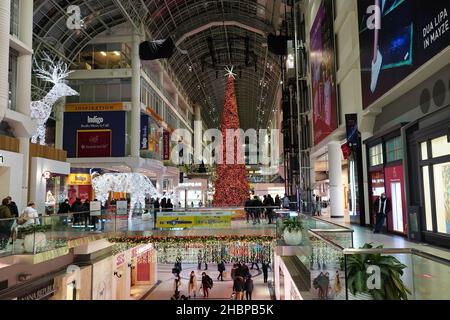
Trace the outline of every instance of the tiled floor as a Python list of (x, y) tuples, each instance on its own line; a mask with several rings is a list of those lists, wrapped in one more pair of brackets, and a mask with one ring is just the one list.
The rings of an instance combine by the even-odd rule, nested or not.
[[(205, 272), (212, 278), (214, 283), (208, 299), (217, 300), (229, 300), (231, 296), (233, 283), (230, 276), (231, 265), (226, 265), (226, 275), (223, 282), (217, 280), (218, 273), (216, 265), (209, 265), (207, 271), (201, 270), (197, 270), (197, 265), (183, 265), (183, 269), (181, 273), (181, 280), (180, 295), (184, 295), (188, 296), (188, 286), (189, 275), (192, 270), (196, 273), (197, 283), (197, 288), (196, 297), (194, 298), (193, 293), (190, 298), (203, 300), (204, 298), (202, 293), (199, 289), (201, 284), (201, 273)], [(147, 296), (146, 300), (170, 300), (170, 299), (174, 293), (174, 276), (171, 272), (173, 265), (163, 264), (158, 264), (158, 279), (162, 282)], [(254, 283), (253, 300), (270, 300), (271, 298), (268, 284), (264, 284), (262, 271), (250, 270)]]
[(360, 226), (344, 222), (344, 218), (330, 218), (322, 215), (321, 219), (339, 224), (354, 229), (354, 247), (358, 248), (362, 246), (366, 243), (372, 243), (375, 245), (382, 245), (386, 248), (414, 248), (430, 254), (432, 254), (445, 259), (450, 260), (450, 251), (442, 248), (438, 248), (427, 244), (412, 242), (401, 236), (389, 234), (374, 234), (370, 228)]

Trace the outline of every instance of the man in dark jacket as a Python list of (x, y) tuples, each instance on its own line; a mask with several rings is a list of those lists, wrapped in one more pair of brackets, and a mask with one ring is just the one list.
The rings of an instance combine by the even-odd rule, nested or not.
[(233, 284), (233, 290), (236, 294), (236, 300), (243, 300), (244, 292), (244, 288), (245, 282), (243, 277), (241, 276), (235, 276)]
[(380, 197), (375, 201), (374, 207), (376, 214), (376, 224), (374, 229), (374, 233), (380, 233), (380, 232), (383, 227), (387, 214), (390, 210), (390, 202), (388, 198), (386, 197), (385, 193), (382, 193)]
[(254, 287), (252, 278), (250, 277), (252, 276), (248, 276), (246, 279), (244, 287), (246, 295), (246, 300), (252, 300), (252, 292)]
[(251, 197), (248, 197), (245, 203), (245, 207), (244, 209), (246, 213), (246, 218), (248, 224), (251, 218), (253, 218), (252, 211), (252, 202), (250, 198)]
[(252, 211), (254, 216), (254, 221), (258, 223), (260, 223), (261, 212), (262, 210), (263, 204), (259, 198), (258, 196), (254, 196), (254, 198), (252, 202), (252, 206), (254, 207)]
[(67, 198), (64, 202), (60, 203), (59, 208), (57, 213), (60, 214), (65, 214), (69, 213), (70, 209), (70, 207), (68, 199)]
[(9, 204), (8, 206), (10, 210), (12, 216), (15, 217), (19, 217), (18, 207), (14, 201), (12, 201), (12, 197), (10, 196), (8, 196), (7, 199), (9, 200)]
[(80, 198), (76, 198), (76, 201), (72, 204), (71, 209), (70, 211), (75, 214), (73, 216), (74, 218), (74, 224), (81, 222), (81, 215), (84, 210), (84, 208), (83, 203), (82, 203)]
[(218, 268), (219, 274), (217, 278), (217, 280), (224, 281), (223, 278), (223, 273), (226, 269), (225, 270), (225, 265), (223, 261), (223, 260), (218, 264)]
[(264, 279), (264, 283), (267, 283), (268, 277), (268, 270), (270, 266), (269, 265), (269, 264), (264, 261), (262, 263), (262, 267)]
[(264, 201), (264, 206), (266, 206), (267, 207), (266, 212), (268, 220), (268, 224), (272, 224), (273, 216), (273, 208), (275, 205), (274, 201), (270, 194), (266, 197), (265, 203)]

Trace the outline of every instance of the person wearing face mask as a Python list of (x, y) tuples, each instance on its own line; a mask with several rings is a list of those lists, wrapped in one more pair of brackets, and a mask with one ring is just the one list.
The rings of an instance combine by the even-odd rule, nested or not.
[(376, 224), (374, 229), (374, 233), (380, 233), (380, 232), (383, 227), (387, 214), (390, 210), (390, 206), (389, 199), (387, 198), (385, 193), (382, 193), (380, 197), (375, 201), (374, 208), (376, 212)]

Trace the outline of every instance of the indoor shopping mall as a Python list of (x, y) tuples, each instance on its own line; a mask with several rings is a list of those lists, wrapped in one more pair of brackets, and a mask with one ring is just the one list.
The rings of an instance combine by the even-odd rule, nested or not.
[(450, 0), (0, 0), (0, 300), (141, 300), (149, 306), (152, 300), (184, 300), (184, 307), (215, 300), (251, 305), (252, 301), (297, 300), (298, 307), (314, 300), (450, 300)]

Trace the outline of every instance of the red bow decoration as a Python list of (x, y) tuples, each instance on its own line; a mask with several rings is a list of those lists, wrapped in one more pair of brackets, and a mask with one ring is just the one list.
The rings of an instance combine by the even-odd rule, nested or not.
[(341, 146), (342, 151), (344, 159), (346, 160), (349, 159), (349, 158), (352, 153), (352, 151), (348, 144), (349, 143), (345, 143), (345, 144)]

